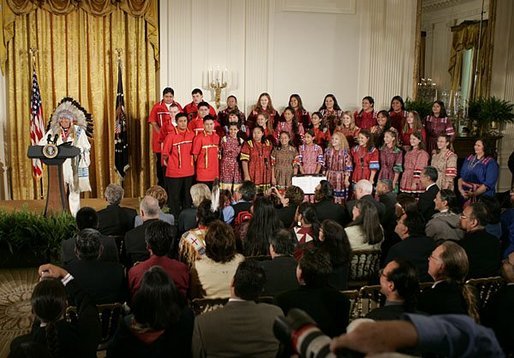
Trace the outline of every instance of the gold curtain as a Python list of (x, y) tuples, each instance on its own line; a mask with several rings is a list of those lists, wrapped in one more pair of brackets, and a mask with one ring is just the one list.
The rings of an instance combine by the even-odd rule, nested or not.
[(90, 179), (92, 188), (91, 197), (102, 197), (106, 186), (119, 180), (114, 170), (114, 130), (117, 77), (117, 57), (115, 49), (121, 48), (122, 67), (128, 134), (130, 166), (124, 181), (125, 195), (129, 197), (137, 197), (142, 195), (153, 179), (154, 165), (149, 143), (148, 113), (156, 99), (156, 71), (158, 67), (158, 28), (157, 1), (127, 0), (118, 1), (104, 0), (31, 0), (3, 0), (2, 29), (5, 51), (0, 53), (2, 63), (5, 67), (8, 92), (8, 119), (6, 138), (10, 161), (11, 179), (13, 199), (31, 199), (39, 197), (40, 187), (38, 181), (33, 180), (31, 162), (27, 158), (27, 149), (30, 144), (29, 129), (32, 66), (29, 53), (31, 47), (37, 48), (36, 67), (42, 98), (44, 119), (47, 124), (53, 110), (62, 97), (70, 96), (76, 99), (93, 115), (94, 135), (90, 140), (92, 145)]
[[(493, 49), (492, 44), (493, 34), (488, 20), (484, 20), (481, 26), (479, 21), (466, 21), (459, 25), (452, 27), (453, 39), (450, 58), (449, 71), (451, 78), (451, 91), (458, 91), (461, 84), (462, 76), (463, 55), (465, 50), (474, 49), (472, 67), (473, 74), (472, 81), (472, 89), (471, 98), (476, 98), (489, 95), (490, 90), (492, 63), (492, 57)], [(478, 75), (475, 81), (474, 75), (478, 61)], [(479, 43), (479, 34), (481, 33), (480, 46)]]

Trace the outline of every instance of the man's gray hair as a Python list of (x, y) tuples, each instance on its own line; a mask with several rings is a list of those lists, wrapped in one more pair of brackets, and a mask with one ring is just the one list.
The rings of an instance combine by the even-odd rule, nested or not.
[(116, 205), (120, 204), (121, 201), (124, 195), (124, 190), (120, 185), (116, 184), (109, 184), (106, 188), (105, 193), (105, 197), (109, 204)]
[(151, 196), (146, 195), (142, 200), (140, 204), (140, 210), (145, 213), (144, 214), (145, 218), (149, 219), (158, 218), (159, 218), (160, 210), (159, 203), (157, 199)]
[(373, 186), (371, 182), (369, 180), (363, 179), (361, 180), (360, 180), (356, 183), (355, 190), (360, 189), (363, 191), (363, 195), (371, 195), (373, 190)]

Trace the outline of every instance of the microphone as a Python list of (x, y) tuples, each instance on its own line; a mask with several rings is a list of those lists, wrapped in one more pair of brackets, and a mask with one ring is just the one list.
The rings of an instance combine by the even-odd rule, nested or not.
[(51, 134), (48, 134), (47, 141), (47, 143), (51, 143), (52, 142), (51, 138)]
[(55, 145), (57, 143), (58, 137), (60, 135), (56, 134), (55, 134), (53, 142)]

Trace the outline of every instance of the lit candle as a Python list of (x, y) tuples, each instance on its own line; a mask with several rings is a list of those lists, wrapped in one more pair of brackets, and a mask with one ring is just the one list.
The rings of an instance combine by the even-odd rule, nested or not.
[(213, 71), (211, 67), (208, 72), (208, 79), (209, 85), (213, 80)]

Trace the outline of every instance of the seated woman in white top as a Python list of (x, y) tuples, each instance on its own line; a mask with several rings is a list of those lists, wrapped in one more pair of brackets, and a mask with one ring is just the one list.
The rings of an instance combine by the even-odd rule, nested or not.
[(209, 225), (205, 239), (205, 256), (200, 260), (195, 261), (191, 273), (191, 298), (226, 298), (230, 297), (230, 285), (239, 263), (243, 261), (244, 257), (236, 252), (236, 240), (232, 227), (217, 219)]
[(383, 229), (380, 223), (376, 207), (371, 203), (365, 200), (358, 200), (352, 210), (353, 220), (345, 229), (352, 251), (363, 250), (380, 249), (380, 245), (384, 237)]

